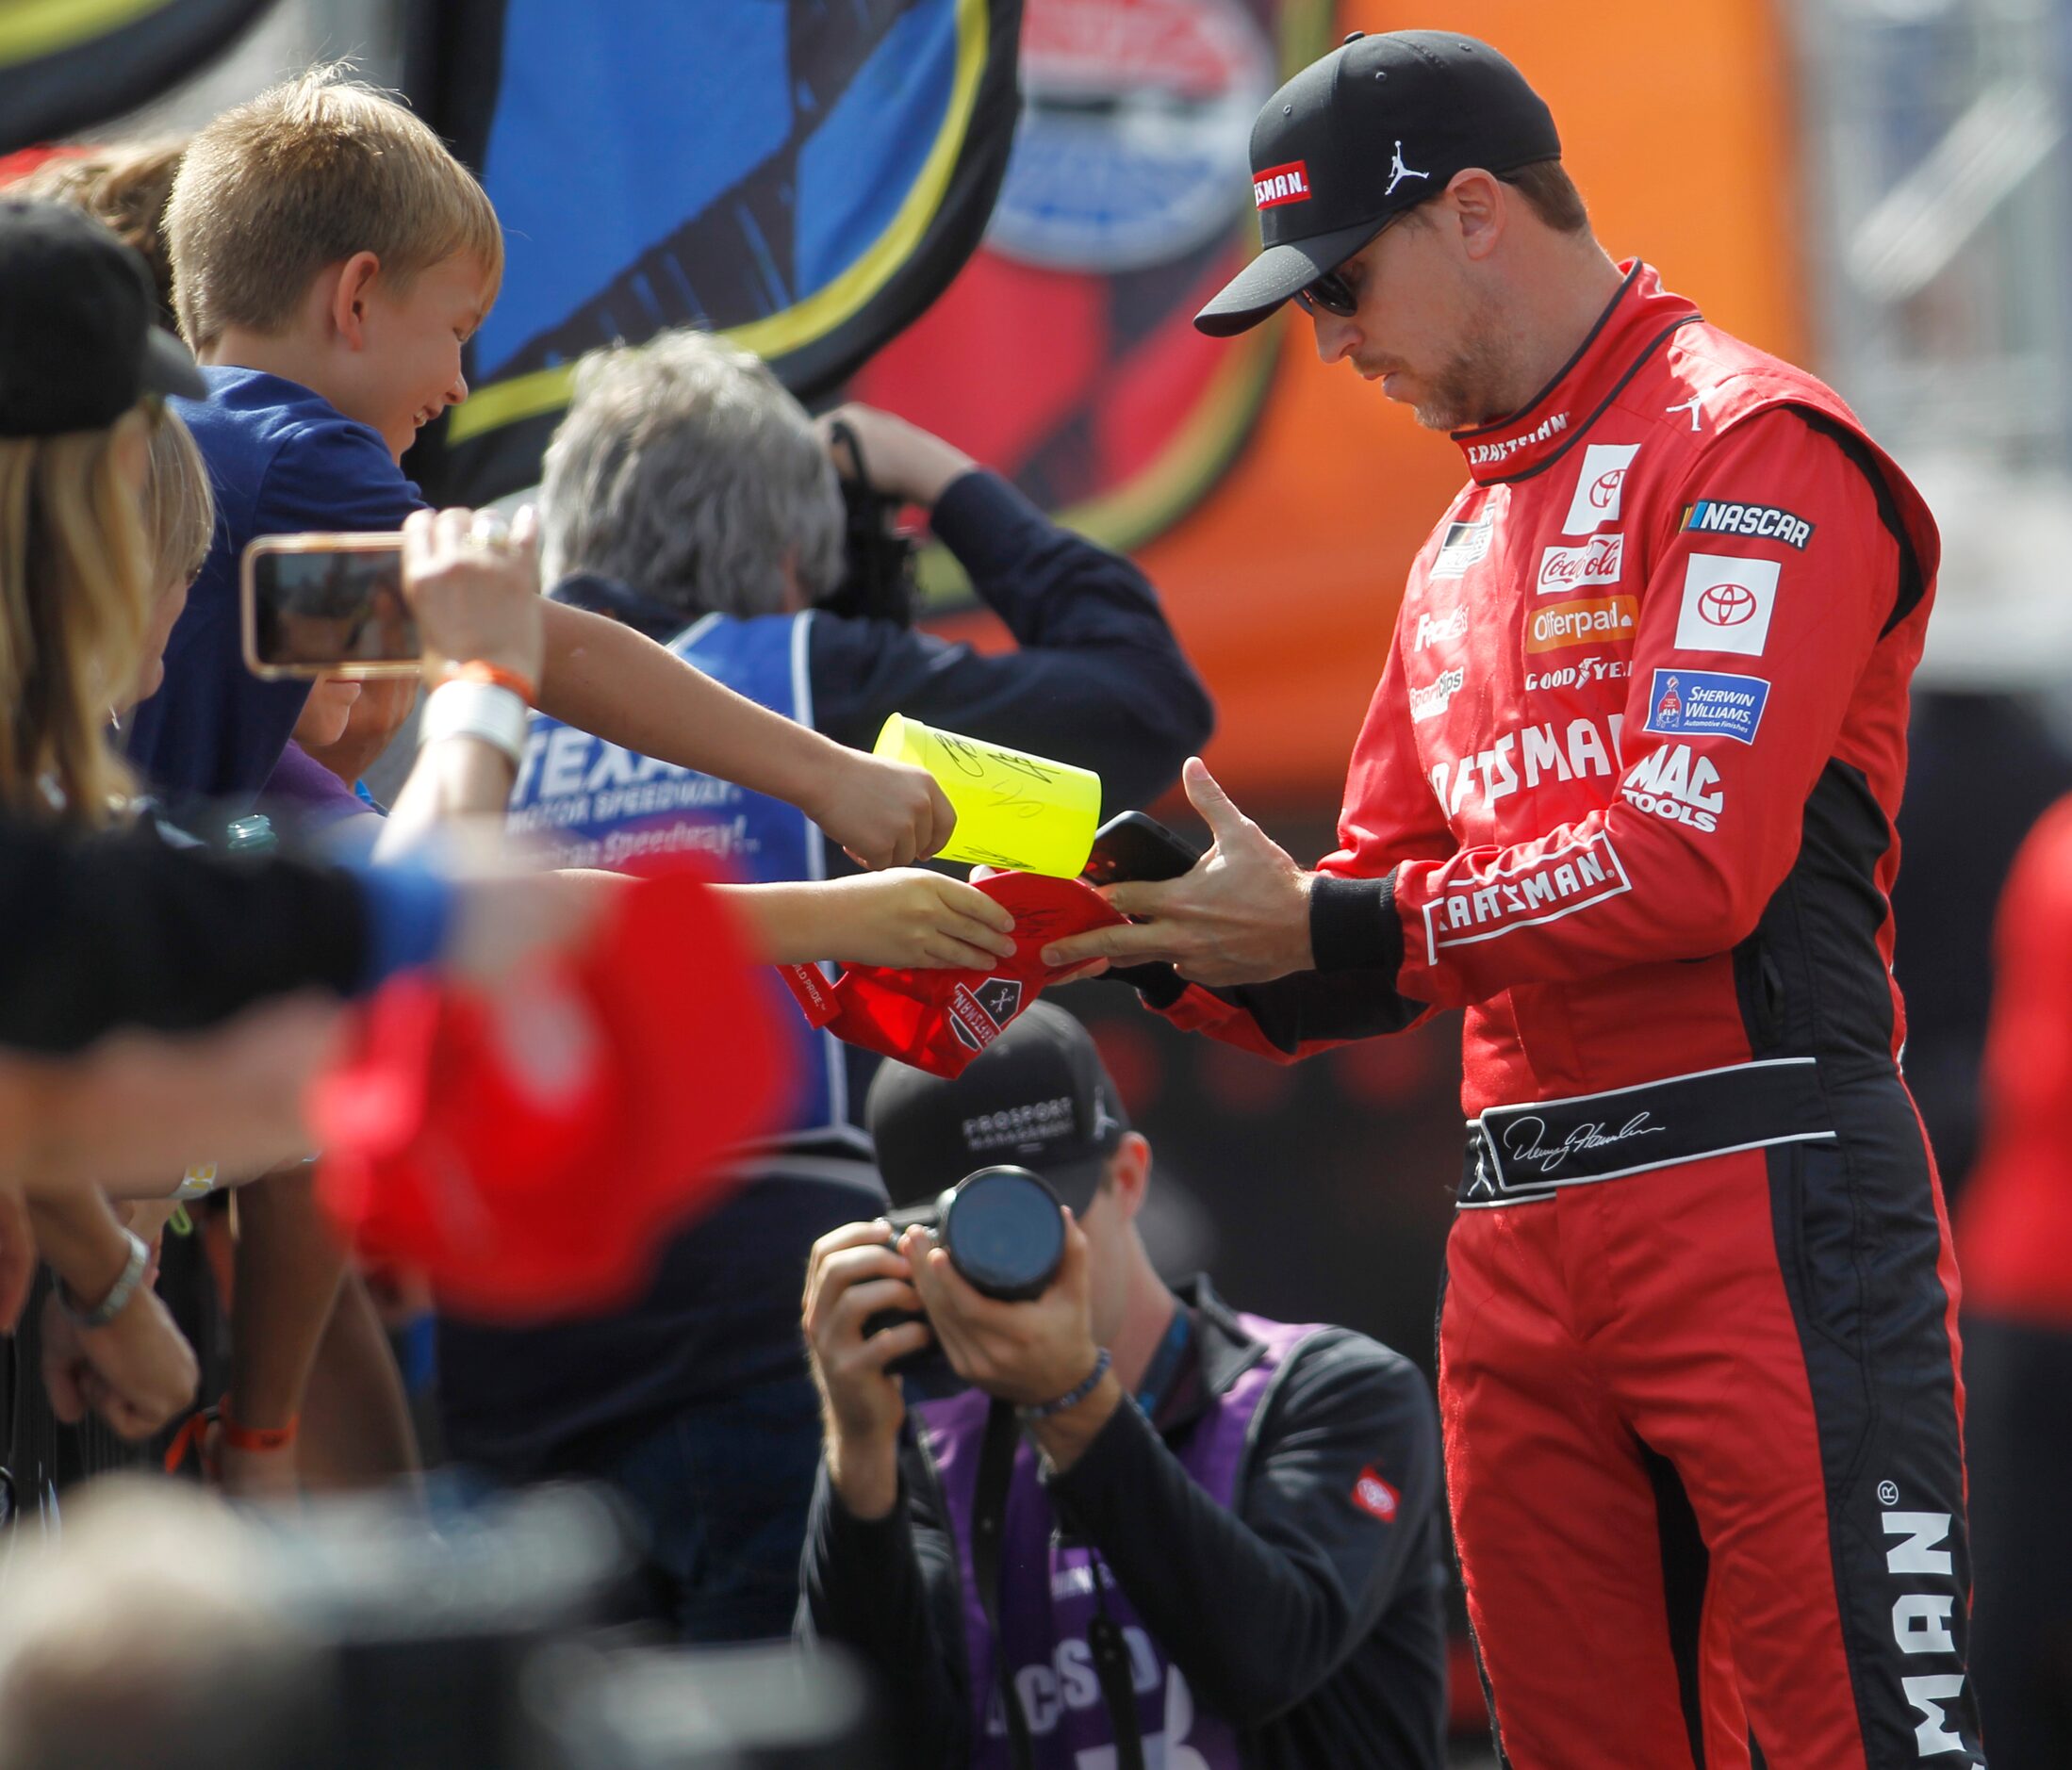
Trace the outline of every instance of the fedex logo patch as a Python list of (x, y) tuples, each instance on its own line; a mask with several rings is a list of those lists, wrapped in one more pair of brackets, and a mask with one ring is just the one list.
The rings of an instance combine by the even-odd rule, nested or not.
[(1307, 179), (1306, 161), (1295, 161), (1262, 170), (1255, 174), (1255, 200), (1257, 208), (1263, 210), (1290, 203), (1308, 200), (1312, 194)]

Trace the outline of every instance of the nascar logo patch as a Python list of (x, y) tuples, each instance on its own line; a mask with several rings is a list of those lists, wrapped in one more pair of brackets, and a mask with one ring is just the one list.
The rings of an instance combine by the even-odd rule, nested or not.
[(1775, 506), (1704, 500), (1686, 507), (1680, 527), (1694, 533), (1730, 534), (1779, 541), (1798, 550), (1804, 550), (1815, 531), (1815, 526), (1795, 514)]

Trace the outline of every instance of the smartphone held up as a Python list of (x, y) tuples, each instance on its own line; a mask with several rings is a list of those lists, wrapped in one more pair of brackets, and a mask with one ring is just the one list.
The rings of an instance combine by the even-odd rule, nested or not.
[(370, 678), (414, 674), (419, 668), (422, 647), (416, 621), (403, 596), (402, 535), (395, 533), (301, 533), (260, 537), (246, 547), (241, 565), (242, 630), (245, 663), (254, 673), (266, 679)]

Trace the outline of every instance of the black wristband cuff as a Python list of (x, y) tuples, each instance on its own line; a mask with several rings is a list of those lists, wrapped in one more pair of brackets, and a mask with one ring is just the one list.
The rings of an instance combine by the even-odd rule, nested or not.
[(1309, 933), (1316, 971), (1377, 970), (1393, 979), (1404, 961), (1404, 936), (1393, 900), (1395, 878), (1393, 871), (1379, 878), (1351, 878), (1319, 874), (1312, 880), (1309, 903)]

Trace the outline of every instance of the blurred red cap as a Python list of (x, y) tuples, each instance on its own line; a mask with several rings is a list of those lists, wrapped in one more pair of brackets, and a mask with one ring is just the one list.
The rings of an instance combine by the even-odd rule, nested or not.
[(741, 1140), (772, 1128), (784, 1080), (780, 1033), (732, 916), (697, 871), (675, 871), (618, 890), (580, 952), (537, 960), (492, 994), (424, 972), (391, 981), (359, 1013), (345, 1059), (314, 1087), (309, 1115), (323, 1146), (319, 1195), (358, 1252), (423, 1270), (442, 1303), (470, 1315), (514, 1319), (604, 1308), (627, 1299), (644, 1279), (666, 1232), (718, 1202), (736, 1182), (725, 1157)]

